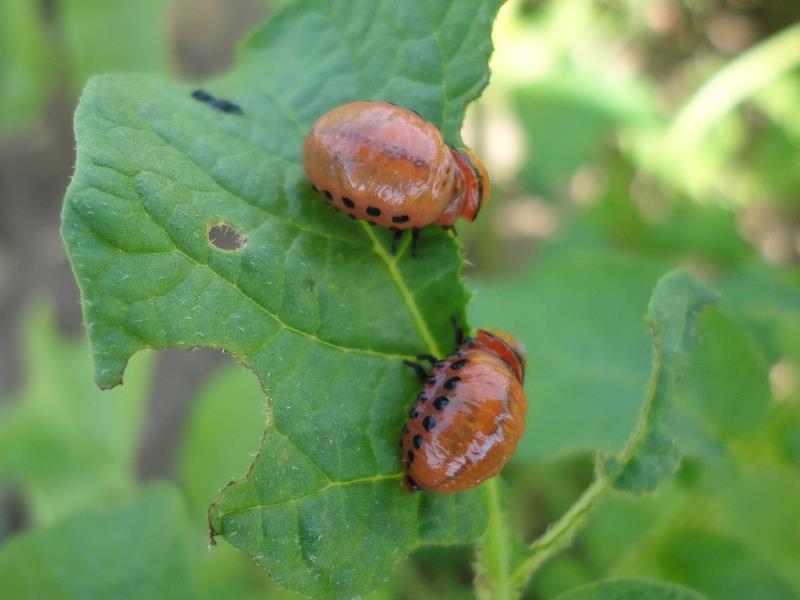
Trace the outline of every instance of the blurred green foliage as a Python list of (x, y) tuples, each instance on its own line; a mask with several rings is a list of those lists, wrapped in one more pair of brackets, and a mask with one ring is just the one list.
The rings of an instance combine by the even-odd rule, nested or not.
[(40, 18), (38, 4), (29, 0), (4, 0), (0, 5), (0, 134), (29, 125), (43, 109), (53, 85), (53, 76), (56, 66), (51, 64), (48, 49), (48, 34), (44, 23)]
[[(510, 480), (516, 520), (525, 531), (539, 532), (577, 496), (590, 477), (584, 452), (621, 446), (635, 416), (636, 392), (647, 377), (647, 332), (642, 321), (649, 286), (666, 265), (683, 264), (723, 293), (720, 305), (701, 316), (699, 341), (676, 404), (678, 442), (686, 456), (677, 477), (652, 498), (607, 498), (568, 552), (552, 560), (534, 579), (531, 596), (544, 599), (599, 578), (651, 577), (679, 582), (712, 598), (798, 597), (797, 561), (800, 556), (800, 505), (797, 501), (800, 394), (800, 300), (797, 124), (800, 120), (797, 26), (800, 6), (753, 4), (752, 12), (731, 3), (636, 2), (622, 7), (579, 2), (520, 2), (499, 21), (493, 83), (473, 113), (471, 142), (503, 170), (484, 218), (463, 236), (474, 255), (472, 322), (502, 327), (518, 334), (528, 347), (530, 419)], [(753, 36), (741, 52), (721, 51), (708, 36), (721, 23), (736, 32), (748, 27)], [(700, 102), (713, 117), (692, 128), (681, 124)], [(508, 107), (524, 142), (492, 140), (507, 130)], [(719, 82), (749, 90), (732, 104)], [(512, 158), (506, 150), (520, 146)]]
[(197, 598), (197, 592), (191, 557), (191, 536), (187, 536), (186, 518), (178, 495), (168, 486), (146, 487), (114, 508), (78, 511), (54, 525), (41, 528), (12, 540), (0, 549), (0, 594), (4, 598), (48, 598), (69, 599), (136, 598), (157, 597), (181, 599)]
[(36, 122), (59, 86), (65, 86), (76, 96), (91, 75), (107, 72), (127, 71), (165, 73), (170, 70), (172, 62), (169, 44), (169, 23), (167, 19), (170, 0), (139, 0), (132, 2), (113, 0), (57, 0), (50, 2), (31, 0), (3, 0), (0, 4), (0, 135), (19, 133)]
[[(527, 538), (540, 533), (570, 505), (592, 478), (591, 457), (596, 450), (620, 450), (636, 420), (650, 365), (649, 332), (643, 320), (653, 283), (667, 268), (681, 263), (722, 293), (721, 303), (700, 318), (699, 339), (676, 405), (677, 442), (686, 455), (676, 476), (650, 497), (606, 497), (568, 551), (547, 563), (526, 592), (528, 598), (625, 598), (625, 592), (590, 583), (602, 579), (662, 579), (691, 588), (710, 598), (793, 598), (800, 595), (800, 275), (800, 209), (800, 77), (796, 3), (724, 2), (544, 0), (508, 3), (496, 27), (493, 83), (472, 114), (465, 135), (495, 172), (493, 198), (478, 221), (460, 232), (473, 261), (471, 323), (506, 328), (526, 342), (529, 354), (527, 389), (531, 406), (527, 433), (505, 478), (514, 525)], [(200, 597), (279, 597), (262, 572), (226, 546), (205, 555), (205, 508), (225, 481), (242, 475), (257, 448), (264, 421), (262, 393), (252, 376), (233, 366), (211, 379), (195, 401), (179, 451), (178, 490), (137, 492), (132, 462), (151, 375), (151, 357), (137, 357), (121, 390), (102, 395), (92, 389), (88, 351), (58, 337), (46, 310), (34, 311), (25, 326), (29, 380), (0, 418), (0, 478), (20, 490), (35, 527), (0, 546), (0, 568), (19, 570), (37, 546), (59, 556), (57, 544), (76, 518), (83, 530), (131, 526), (126, 518), (108, 520), (106, 510), (130, 511), (165, 493), (176, 524), (188, 515), (192, 525), (168, 525), (152, 534), (159, 542), (185, 536), (194, 548), (185, 584), (200, 581)], [(39, 115), (66, 63), (74, 89), (94, 70), (167, 69), (170, 63), (162, 9), (150, 1), (121, 11), (107, 3), (93, 11), (90, 2), (62, 2), (57, 19), (65, 40), (57, 52), (37, 3), (7, 0), (0, 5), (0, 130), (17, 129)], [(470, 548), (419, 550), (370, 598), (471, 598)], [(130, 31), (113, 23), (140, 23), (105, 53), (102, 32)], [(647, 596), (634, 586), (636, 597), (695, 597), (655, 583), (664, 594)], [(146, 559), (173, 564), (174, 557), (156, 554)], [(735, 104), (726, 91), (731, 84), (738, 90)]]
[(559, 596), (557, 600), (700, 600), (702, 596), (690, 590), (673, 585), (659, 582), (645, 580), (623, 579), (587, 585)]
[(0, 405), (0, 478), (9, 480), (23, 491), (30, 518), (36, 525), (45, 525), (89, 503), (124, 498), (136, 485), (136, 447), (150, 390), (153, 355), (143, 353), (132, 359), (125, 386), (106, 394), (84, 376), (93, 366), (85, 344), (64, 339), (56, 330), (52, 307), (40, 305), (33, 308), (25, 321), (23, 343), (27, 382), (17, 395)]
[(187, 422), (178, 458), (178, 477), (186, 493), (188, 503), (193, 514), (200, 518), (205, 517), (209, 505), (218, 495), (220, 487), (229, 481), (242, 478), (257, 449), (257, 444), (265, 429), (266, 420), (264, 396), (256, 377), (240, 368), (229, 368), (214, 374), (198, 394)]

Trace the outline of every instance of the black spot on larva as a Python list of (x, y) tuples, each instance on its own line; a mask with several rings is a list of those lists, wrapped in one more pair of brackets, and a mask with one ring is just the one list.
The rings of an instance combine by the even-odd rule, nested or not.
[(200, 101), (205, 103), (209, 103), (213, 101), (214, 97), (203, 89), (197, 89), (192, 92), (191, 96), (196, 99)]
[(449, 403), (449, 399), (445, 396), (439, 396), (433, 401), (433, 405), (437, 410), (441, 410), (445, 408)]
[(437, 368), (442, 368), (446, 364), (445, 362), (440, 360), (435, 362), (434, 365)]
[(366, 209), (367, 214), (374, 217), (377, 217), (381, 215), (381, 211), (379, 208), (370, 206)]
[(455, 370), (459, 370), (461, 369), (468, 364), (469, 360), (469, 359), (464, 358), (453, 362), (450, 367)]
[(413, 437), (412, 441), (413, 445), (416, 449), (421, 449), (423, 445), (423, 439), (422, 435), (418, 434), (417, 434)]
[(409, 221), (410, 217), (407, 215), (400, 215), (398, 216), (393, 216), (392, 219), (391, 219), (393, 223), (404, 223)]
[(436, 383), (436, 377), (432, 377), (434, 376), (427, 378), (427, 384), (431, 385), (435, 383)]
[(333, 200), (333, 196), (331, 192), (327, 190), (324, 190), (323, 193), (328, 200), (331, 201)]
[(436, 425), (436, 419), (433, 415), (429, 415), (424, 418), (422, 423), (425, 430), (428, 431), (432, 430)]
[(404, 434), (408, 434), (409, 432), (409, 428), (407, 424), (403, 426), (403, 432)]
[(451, 390), (455, 389), (456, 385), (461, 379), (460, 377), (456, 376), (450, 378), (446, 380), (443, 386), (446, 389)]
[(414, 459), (414, 455), (413, 451), (409, 450), (407, 452), (407, 460), (408, 464), (411, 464), (412, 463)]
[(418, 394), (417, 398), (417, 402), (422, 403), (423, 403), (427, 402), (428, 398), (422, 392)]
[(419, 485), (414, 481), (414, 479), (409, 476), (406, 477), (406, 482), (411, 490), (414, 491), (420, 491), (421, 489)]
[(419, 416), (419, 412), (416, 408), (412, 408), (409, 412), (409, 417), (413, 419), (417, 418)]
[(343, 196), (342, 201), (346, 207), (351, 209), (355, 207), (355, 203), (349, 198), (348, 197), (344, 197)]

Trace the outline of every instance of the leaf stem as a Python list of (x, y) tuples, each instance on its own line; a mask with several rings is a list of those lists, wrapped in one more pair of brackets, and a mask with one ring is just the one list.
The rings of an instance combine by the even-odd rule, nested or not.
[(487, 494), (488, 508), (488, 519), (486, 532), (478, 544), (475, 569), (476, 575), (475, 581), (476, 593), (480, 600), (513, 600), (518, 597), (515, 589), (511, 581), (511, 542), (507, 516), (502, 505), (499, 478), (495, 477), (486, 482), (484, 488)]
[(527, 556), (517, 567), (512, 574), (511, 581), (515, 589), (522, 589), (533, 574), (552, 556), (569, 545), (578, 529), (582, 526), (591, 510), (611, 489), (603, 476), (597, 475), (593, 482), (561, 518), (549, 527), (546, 532), (529, 546)]

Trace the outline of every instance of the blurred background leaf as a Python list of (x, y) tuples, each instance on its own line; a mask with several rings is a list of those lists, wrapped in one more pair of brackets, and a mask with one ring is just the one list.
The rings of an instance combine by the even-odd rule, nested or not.
[(91, 75), (109, 72), (132, 72), (167, 73), (173, 69), (170, 35), (169, 9), (173, 0), (143, 0), (136, 2), (125, 2), (98, 0), (57, 0), (50, 2), (31, 0), (4, 0), (0, 5), (0, 136), (24, 131), (39, 119), (59, 87), (66, 87), (75, 98)]
[(171, 0), (139, 0), (135, 2), (110, 2), (102, 0), (58, 0), (58, 13), (69, 63), (71, 86), (78, 94), (88, 78), (94, 74), (114, 72), (142, 72), (165, 73), (172, 69), (169, 32), (168, 10), (172, 4)]
[(0, 5), (0, 135), (31, 124), (43, 109), (53, 88), (55, 68), (52, 50), (49, 46), (49, 34), (40, 14), (41, 5), (30, 0), (4, 0)]
[(609, 581), (587, 585), (559, 596), (557, 600), (701, 600), (703, 596), (695, 592), (679, 586), (651, 580), (630, 580)]
[(514, 460), (539, 460), (556, 456), (560, 453), (591, 449), (621, 450), (636, 422), (643, 390), (650, 371), (650, 336), (643, 317), (654, 283), (663, 270), (659, 261), (643, 260), (612, 252), (567, 251), (553, 252), (535, 263), (535, 269), (512, 280), (494, 283), (475, 282), (476, 291), (470, 307), (471, 321), (511, 331), (526, 345), (528, 356), (527, 394), (531, 402), (526, 431)]
[(237, 364), (219, 370), (211, 376), (194, 401), (178, 453), (178, 474), (193, 514), (201, 518), (205, 516), (211, 503), (218, 498), (220, 489), (226, 482), (243, 478), (257, 450), (265, 428), (266, 417), (264, 395), (255, 376)]
[(110, 393), (104, 393), (85, 377), (86, 370), (93, 367), (87, 344), (66, 339), (58, 332), (51, 305), (39, 304), (31, 309), (24, 324), (24, 347), (27, 372), (26, 382), (17, 395), (0, 409), (0, 477), (19, 487), (28, 506), (30, 516), (35, 524), (45, 525), (84, 505), (121, 498), (132, 492), (136, 484), (136, 455), (143, 417), (152, 381), (153, 356), (144, 352), (131, 361), (124, 386)]
[(197, 586), (185, 513), (179, 495), (170, 486), (161, 485), (141, 489), (135, 496), (114, 508), (84, 509), (56, 524), (21, 535), (0, 548), (0, 597), (19, 599), (54, 598), (62, 599), (145, 598), (189, 599), (197, 597)]

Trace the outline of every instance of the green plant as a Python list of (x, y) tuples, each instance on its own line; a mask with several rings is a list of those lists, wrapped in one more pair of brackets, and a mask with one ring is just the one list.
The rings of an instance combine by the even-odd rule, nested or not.
[[(332, 212), (306, 185), (300, 162), (301, 143), (311, 121), (332, 106), (357, 98), (388, 100), (416, 109), (457, 145), (465, 107), (487, 85), (491, 27), (501, 1), (379, 3), (312, 0), (292, 4), (244, 43), (235, 69), (202, 87), (243, 107), (243, 115), (224, 114), (191, 98), (192, 87), (143, 76), (105, 76), (89, 81), (76, 116), (79, 161), (65, 201), (62, 232), (81, 291), (98, 384), (119, 385), (128, 360), (143, 349), (215, 347), (239, 360), (201, 391), (180, 446), (176, 485), (160, 484), (139, 491), (129, 469), (147, 367), (131, 397), (114, 405), (123, 416), (89, 420), (74, 432), (31, 400), (57, 392), (28, 390), (0, 429), (0, 473), (37, 504), (37, 528), (0, 547), (0, 596), (36, 596), (64, 589), (78, 596), (257, 597), (276, 593), (264, 579), (265, 571), (279, 587), (315, 597), (464, 597), (463, 562), (471, 561), (472, 592), (483, 598), (681, 598), (792, 597), (800, 588), (795, 559), (800, 540), (785, 528), (800, 515), (800, 416), (793, 387), (776, 403), (769, 374), (800, 361), (800, 284), (796, 270), (768, 268), (738, 236), (729, 211), (676, 198), (665, 218), (648, 220), (628, 200), (633, 181), (647, 171), (665, 187), (709, 201), (709, 189), (674, 179), (668, 154), (648, 155), (648, 146), (683, 128), (657, 114), (651, 95), (623, 87), (596, 91), (593, 77), (577, 71), (529, 86), (506, 83), (529, 140), (552, 140), (554, 151), (543, 160), (530, 153), (518, 175), (496, 186), (496, 199), (462, 239), (495, 245), (493, 259), (504, 257), (486, 232), (518, 188), (548, 195), (565, 223), (560, 236), (513, 274), (495, 282), (478, 270), (464, 283), (462, 248), (450, 232), (424, 231), (419, 260), (411, 258), (407, 241), (393, 258), (390, 233)], [(500, 326), (526, 342), (530, 358), (526, 388), (531, 406), (526, 435), (503, 478), (457, 495), (407, 494), (401, 490), (396, 440), (418, 386), (400, 362), (422, 352), (441, 355), (451, 347), (450, 315), (478, 326)], [(105, 449), (75, 441), (107, 421), (122, 432), (108, 461), (54, 489), (36, 454), (41, 448), (83, 448), (61, 456), (65, 474)], [(596, 16), (589, 2), (545, 3), (536, 31), (551, 37), (553, 56), (570, 49), (554, 32), (582, 28)], [(558, 205), (568, 178), (589, 159), (608, 170), (597, 203), (579, 210)], [(141, 522), (152, 544), (135, 544), (127, 569), (112, 558)], [(30, 362), (44, 361), (61, 342), (42, 325)], [(212, 229), (220, 224), (238, 232), (240, 248), (215, 246)], [(53, 404), (68, 411), (95, 411), (96, 395)], [(622, 127), (632, 140), (623, 150), (602, 148), (607, 136)], [(102, 550), (102, 579), (76, 559)], [(54, 503), (50, 489), (75, 490), (75, 502)], [(202, 557), (206, 522), (219, 546)], [(678, 270), (666, 274), (678, 262), (711, 284)], [(787, 108), (776, 101), (759, 100), (779, 113)], [(66, 379), (56, 388), (79, 389), (80, 384)], [(258, 451), (248, 470), (247, 452)], [(716, 148), (713, 134), (702, 147)]]
[[(343, 10), (344, 5), (313, 3), (285, 12), (252, 38), (236, 71), (208, 87), (243, 106), (245, 117), (222, 115), (193, 100), (186, 88), (144, 79), (104, 78), (91, 83), (77, 113), (78, 167), (65, 204), (63, 233), (81, 286), (100, 386), (116, 386), (128, 357), (143, 347), (211, 345), (231, 352), (256, 373), (271, 401), (268, 426), (259, 453), (246, 478), (225, 488), (208, 513), (211, 531), (256, 557), (280, 584), (317, 596), (363, 594), (383, 578), (392, 563), (418, 545), (470, 541), (486, 529), (486, 497), (482, 490), (451, 496), (401, 494), (394, 438), (414, 386), (400, 362), (422, 351), (444, 356), (449, 315), (463, 315), (466, 296), (457, 278), (461, 264), (449, 235), (426, 236), (424, 258), (416, 262), (403, 247), (395, 258), (389, 255), (385, 234), (335, 216), (313, 198), (299, 167), (299, 147), (313, 116), (348, 99), (376, 97), (412, 107), (441, 125), (448, 141), (456, 144), (463, 105), (485, 85), (489, 26), (497, 4), (476, 1), (477, 18), (426, 3), (393, 9)], [(503, 529), (492, 525), (480, 554), (488, 597), (511, 597), (551, 550), (560, 546), (602, 489), (615, 486), (648, 490), (675, 468), (677, 455), (665, 456), (659, 417), (666, 412), (674, 359), (690, 326), (670, 321), (691, 319), (704, 297), (682, 281), (654, 301), (653, 325), (666, 346), (656, 351), (657, 371), (639, 430), (621, 459), (603, 461), (601, 478), (548, 538), (535, 544), (508, 580), (502, 546), (491, 537)], [(221, 221), (244, 233), (246, 244), (236, 251), (219, 250), (208, 242), (207, 231)], [(487, 484), (490, 520), (499, 519), (496, 484)], [(399, 53), (416, 59), (390, 62)], [(359, 55), (350, 37), (359, 34)]]

